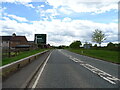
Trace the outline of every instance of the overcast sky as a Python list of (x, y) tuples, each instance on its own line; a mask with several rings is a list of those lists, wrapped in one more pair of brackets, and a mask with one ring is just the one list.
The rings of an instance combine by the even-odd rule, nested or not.
[(0, 21), (0, 25), (2, 33), (2, 35), (12, 35), (12, 33), (16, 33), (18, 35), (25, 35), (29, 41), (33, 41), (34, 39), (34, 34), (47, 34), (47, 43), (51, 44), (52, 45), (68, 45), (72, 42), (76, 40), (80, 40), (83, 43), (87, 41), (87, 42), (91, 42), (91, 37), (92, 33), (95, 29), (99, 29), (103, 31), (103, 33), (105, 33), (107, 39), (103, 43), (102, 45), (106, 45), (106, 43), (111, 42), (117, 42), (118, 40), (118, 1), (120, 0), (99, 0), (99, 3), (95, 0), (88, 1), (82, 0), (0, 0), (2, 2), (1, 4), (0, 11), (2, 15), (2, 17)]

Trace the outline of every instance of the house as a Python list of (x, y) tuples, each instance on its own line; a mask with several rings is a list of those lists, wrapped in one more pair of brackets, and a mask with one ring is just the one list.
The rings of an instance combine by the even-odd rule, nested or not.
[(30, 46), (25, 36), (16, 36), (15, 32), (14, 34), (13, 32), (12, 36), (0, 36), (1, 39), (2, 37), (2, 43), (1, 41), (2, 45), (1, 43), (3, 49), (7, 49), (10, 48), (8, 49), (22, 48), (29, 48)]
[(34, 41), (28, 41), (29, 44), (31, 49), (37, 49), (38, 48), (37, 43), (36, 45)]

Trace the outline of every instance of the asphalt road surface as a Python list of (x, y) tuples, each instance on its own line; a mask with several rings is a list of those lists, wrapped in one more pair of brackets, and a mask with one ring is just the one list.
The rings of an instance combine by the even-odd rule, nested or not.
[[(33, 83), (31, 87), (34, 88), (118, 88), (120, 83), (119, 75), (118, 73), (118, 69), (120, 65), (96, 59), (90, 57), (84, 56), (70, 52), (66, 50), (58, 49), (56, 49), (51, 52), (43, 65), (40, 70)], [(6, 87), (6, 84), (4, 84), (4, 87)]]
[(34, 88), (118, 88), (119, 86), (119, 82), (120, 80), (118, 78), (118, 66), (119, 65), (108, 62), (107, 62), (92, 58), (80, 55), (64, 50), (54, 50), (50, 55), (48, 58), (48, 59), (42, 69), (43, 69), (39, 74), (38, 78), (37, 79), (33, 85)]

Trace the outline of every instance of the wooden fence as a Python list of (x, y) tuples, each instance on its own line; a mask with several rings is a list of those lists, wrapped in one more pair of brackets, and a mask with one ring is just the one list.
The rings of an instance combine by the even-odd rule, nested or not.
[(20, 52), (27, 51), (30, 49), (21, 48), (23, 49), (2, 49), (2, 58), (8, 57), (12, 57), (17, 56)]

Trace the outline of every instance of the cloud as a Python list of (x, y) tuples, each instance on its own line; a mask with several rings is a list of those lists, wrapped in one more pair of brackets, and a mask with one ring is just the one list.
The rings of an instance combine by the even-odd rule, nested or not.
[(46, 7), (43, 5), (39, 6), (42, 7)]
[(20, 22), (26, 22), (29, 21), (25, 18), (14, 15), (8, 15), (7, 13), (7, 16), (12, 18)]
[(65, 22), (69, 22), (73, 20), (72, 19), (68, 17), (65, 18), (61, 21)]
[(24, 3), (23, 5), (27, 6), (25, 7), (35, 8), (32, 4)]
[(12, 2), (16, 4), (21, 4), (27, 7), (32, 8), (36, 8), (32, 5), (34, 4), (29, 3), (32, 1), (30, 0), (26, 1), (18, 1)]
[(18, 2), (32, 2), (32, 0), (1, 0), (0, 2), (9, 2), (13, 3)]
[(58, 11), (59, 12), (63, 14), (67, 14), (68, 15), (73, 13), (73, 9), (72, 11), (71, 8), (63, 6), (59, 8)]
[[(49, 0), (1, 0), (1, 2), (47, 2)], [(98, 0), (100, 1), (96, 0), (76, 0), (74, 1), (83, 2), (119, 2), (119, 0)], [(65, 3), (69, 0), (63, 0), (65, 1), (60, 0), (59, 2), (63, 2)], [(52, 2), (56, 0), (51, 0)]]
[(0, 2), (4, 2), (17, 3), (24, 3), (37, 2), (46, 2), (46, 0), (0, 0)]
[(96, 14), (102, 13), (112, 10), (112, 9), (117, 10), (118, 9), (117, 2), (118, 4), (118, 0), (114, 1), (113, 0), (111, 1), (112, 0), (107, 1), (109, 0), (106, 0), (102, 1), (104, 0), (98, 1), (95, 2), (95, 0), (91, 1), (81, 0), (60, 0), (56, 2), (56, 0), (48, 0), (46, 1), (50, 4), (49, 5), (55, 6), (53, 7), (56, 8), (62, 7), (59, 9), (65, 13), (69, 12), (70, 14), (71, 12), (72, 11), (77, 13), (86, 12), (90, 12)]
[(44, 10), (43, 8), (43, 4), (41, 8), (41, 6), (42, 5), (38, 6), (36, 9), (36, 12), (39, 14), (41, 19), (46, 20), (51, 19), (51, 20), (55, 18), (56, 15), (59, 15), (59, 12), (58, 14), (57, 9), (52, 8), (54, 9), (48, 9)]
[(31, 0), (1, 0), (0, 2), (6, 2), (18, 4), (21, 4), (27, 7), (34, 8), (36, 8), (31, 4), (29, 3), (33, 1)]
[(68, 45), (75, 40), (80, 40), (83, 44), (86, 41), (91, 42), (91, 37), (92, 33), (95, 29), (99, 29), (103, 31), (105, 34), (107, 38), (107, 41), (106, 39), (105, 43), (115, 41), (117, 41), (118, 37), (117, 38), (118, 32), (118, 25), (115, 23), (103, 24), (105, 23), (97, 23), (92, 21), (84, 20), (71, 20), (71, 19), (67, 17), (62, 20), (56, 19), (51, 20), (53, 21), (33, 21), (29, 22), (32, 24), (26, 23), (21, 23), (11, 19), (7, 17), (3, 17), (7, 19), (3, 20), (0, 21), (0, 26), (2, 26), (2, 31), (3, 35), (9, 35), (13, 33), (14, 32), (16, 32), (17, 35), (24, 35), (26, 36), (28, 40), (34, 40), (34, 34), (38, 34), (45, 33), (47, 34), (47, 43), (50, 43), (52, 45)]
[[(95, 0), (57, 0), (59, 1), (53, 0), (1, 0), (1, 2), (9, 2), (18, 4), (22, 4), (28, 7), (35, 8), (32, 4), (29, 3), (32, 2), (47, 2), (45, 3), (54, 7), (53, 9), (55, 9), (59, 11), (61, 13), (68, 14), (75, 13), (90, 12), (93, 14), (97, 14), (104, 13), (111, 10), (118, 10), (118, 4), (119, 0), (99, 0), (101, 1)], [(43, 5), (40, 6), (41, 8), (45, 6)]]
[(0, 6), (0, 12), (2, 13), (8, 8), (5, 7)]

